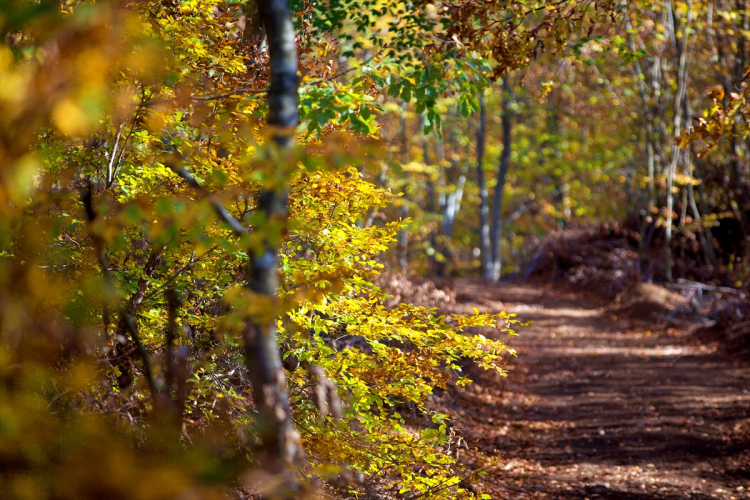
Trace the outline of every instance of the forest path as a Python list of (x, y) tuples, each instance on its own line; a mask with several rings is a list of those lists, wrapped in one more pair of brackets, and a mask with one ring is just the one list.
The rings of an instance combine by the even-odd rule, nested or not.
[(618, 499), (658, 500), (699, 499), (750, 499), (750, 371), (746, 365), (717, 354), (711, 348), (691, 342), (684, 329), (631, 324), (578, 295), (527, 285), (458, 280), (451, 283), (457, 294), (457, 310), (507, 311), (517, 313), (521, 320), (535, 322), (507, 343), (519, 353), (509, 364), (507, 379), (487, 372), (474, 372), (476, 383), (452, 393), (446, 403), (456, 415), (455, 423), (469, 443), (488, 454), (501, 453), (503, 466), (483, 482), (495, 498), (530, 499)]

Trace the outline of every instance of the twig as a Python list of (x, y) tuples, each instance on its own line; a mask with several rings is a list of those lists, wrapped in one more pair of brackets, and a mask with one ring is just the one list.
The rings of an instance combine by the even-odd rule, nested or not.
[(65, 391), (61, 393), (60, 393), (54, 397), (53, 398), (50, 402), (46, 409), (48, 409), (57, 401), (62, 397), (67, 394), (68, 394), (69, 391)]
[(119, 170), (122, 162), (123, 156), (126, 150), (126, 147), (135, 130), (138, 120), (139, 113), (146, 105), (145, 96), (145, 92), (142, 88), (142, 94), (143, 96), (140, 103), (138, 107), (135, 111), (130, 129), (122, 144), (118, 158), (114, 168), (112, 179), (109, 183), (111, 186)]
[(97, 361), (99, 363), (111, 363), (117, 361), (126, 359), (133, 355), (137, 350), (137, 348), (134, 348), (118, 356), (110, 357), (106, 358), (102, 358)]
[(717, 286), (708, 285), (703, 283), (686, 280), (687, 279), (678, 278), (677, 283), (671, 285), (671, 288), (688, 289), (696, 289), (708, 291), (721, 291), (729, 293), (735, 293), (739, 295), (743, 295), (741, 291), (737, 289), (729, 287)]
[[(235, 90), (222, 94), (210, 96), (196, 97), (192, 97), (193, 100), (198, 101), (209, 101), (227, 98), (240, 94), (267, 94), (270, 89), (235, 89)], [(380, 51), (366, 60), (360, 65), (338, 72), (331, 76), (310, 81), (305, 83), (305, 86), (310, 86), (326, 82), (332, 81), (344, 75), (361, 68), (379, 55), (382, 51)]]
[(198, 101), (208, 101), (221, 99), (231, 97), (235, 95), (242, 94), (264, 94), (268, 93), (269, 89), (237, 89), (227, 93), (212, 96), (196, 97), (192, 97), (193, 100)]
[(319, 83), (323, 83), (327, 82), (332, 81), (344, 75), (361, 68), (364, 65), (370, 61), (376, 56), (374, 56), (365, 61), (361, 66), (355, 66), (339, 72), (335, 74), (328, 77), (318, 79), (306, 82), (305, 86), (311, 86)]
[(166, 337), (165, 358), (166, 356), (165, 392), (167, 401), (174, 403), (171, 395), (173, 383), (175, 378), (175, 363), (173, 349), (173, 345), (176, 334), (177, 314), (177, 310), (180, 301), (175, 290), (170, 287), (165, 291), (168, 307), (168, 323)]
[(110, 160), (107, 167), (107, 186), (111, 185), (113, 178), (113, 167), (119, 143), (124, 122), (119, 126), (113, 148), (110, 154)]
[[(122, 300), (118, 300), (118, 308), (121, 318), (130, 334), (131, 338), (135, 344), (143, 361), (144, 370), (148, 383), (152, 399), (156, 400), (157, 394), (150, 359), (146, 350), (140, 338), (139, 333), (135, 324), (125, 307)], [(109, 270), (109, 263), (105, 251), (104, 243), (99, 236), (92, 233), (90, 235), (95, 247), (97, 255), (107, 287), (112, 291), (116, 293), (116, 289), (113, 278)], [(82, 198), (89, 224), (93, 222), (96, 217), (96, 213), (93, 206), (93, 195), (90, 180), (82, 192)]]
[[(129, 332), (131, 337), (137, 348), (143, 360), (145, 375), (147, 379), (152, 397), (152, 399), (156, 399), (157, 394), (150, 359), (146, 350), (140, 338), (138, 330), (132, 318), (127, 312), (124, 306), (120, 303), (119, 310), (122, 318)], [(111, 276), (107, 270), (104, 275), (109, 277), (107, 279), (110, 283), (110, 285), (114, 287)]]
[(162, 290), (166, 287), (170, 285), (173, 281), (183, 273), (194, 265), (203, 258), (207, 256), (219, 247), (215, 246), (209, 249), (206, 253), (201, 256), (197, 258), (191, 257), (190, 262), (175, 272), (170, 278), (157, 288), (150, 293), (145, 296), (143, 300), (144, 301), (148, 300), (158, 294)]
[(237, 236), (243, 236), (247, 234), (247, 230), (243, 227), (241, 223), (234, 218), (224, 206), (209, 193), (207, 191), (202, 185), (200, 185), (193, 175), (183, 167), (169, 165), (172, 170), (180, 177), (187, 181), (190, 186), (207, 196), (214, 210), (221, 219), (230, 226), (230, 227)]

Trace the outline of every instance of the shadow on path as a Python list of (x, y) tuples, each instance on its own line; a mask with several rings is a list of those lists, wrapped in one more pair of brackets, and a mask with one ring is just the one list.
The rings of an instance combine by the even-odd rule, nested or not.
[(750, 424), (750, 370), (715, 354), (709, 348), (688, 342), (685, 331), (652, 325), (633, 325), (575, 295), (520, 284), (491, 284), (466, 280), (452, 283), (457, 292), (457, 310), (505, 310), (535, 324), (507, 342), (519, 355), (510, 364), (507, 380), (489, 373), (475, 373), (477, 383), (453, 394), (454, 411), (458, 409), (457, 427), (485, 453), (500, 452), (504, 467), (485, 483), (495, 498), (624, 499), (656, 500), (717, 498), (728, 499), (750, 498)]

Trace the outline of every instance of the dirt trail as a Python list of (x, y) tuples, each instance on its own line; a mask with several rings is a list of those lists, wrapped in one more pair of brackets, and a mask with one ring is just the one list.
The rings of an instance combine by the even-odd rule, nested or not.
[(517, 313), (520, 318), (535, 323), (509, 342), (519, 355), (510, 362), (508, 379), (477, 372), (477, 383), (453, 394), (448, 404), (457, 415), (456, 422), (469, 443), (487, 453), (500, 452), (504, 463), (499, 473), (485, 479), (493, 498), (658, 500), (697, 499), (750, 499), (750, 369), (745, 365), (714, 353), (711, 348), (691, 343), (683, 330), (633, 325), (581, 297), (529, 285), (483, 283), (469, 280), (454, 282), (459, 310), (504, 310)]

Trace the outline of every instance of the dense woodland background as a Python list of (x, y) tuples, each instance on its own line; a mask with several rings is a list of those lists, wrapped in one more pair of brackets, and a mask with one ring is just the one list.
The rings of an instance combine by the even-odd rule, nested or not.
[(746, 299), (750, 268), (750, 102), (750, 6), (744, 1), (448, 1), (444, 2), (229, 0), (92, 1), (11, 0), (0, 5), (0, 497), (16, 499), (139, 499), (253, 497), (490, 498), (471, 482), (496, 471), (502, 457), (475, 452), (470, 467), (458, 456), (462, 438), (434, 394), (471, 383), (466, 366), (500, 372), (515, 353), (501, 339), (522, 329), (521, 318), (502, 312), (445, 313), (446, 294), (428, 279), (466, 278), (559, 281), (610, 300), (641, 283), (661, 283), (686, 297), (678, 312), (707, 318), (734, 350), (750, 346)]

